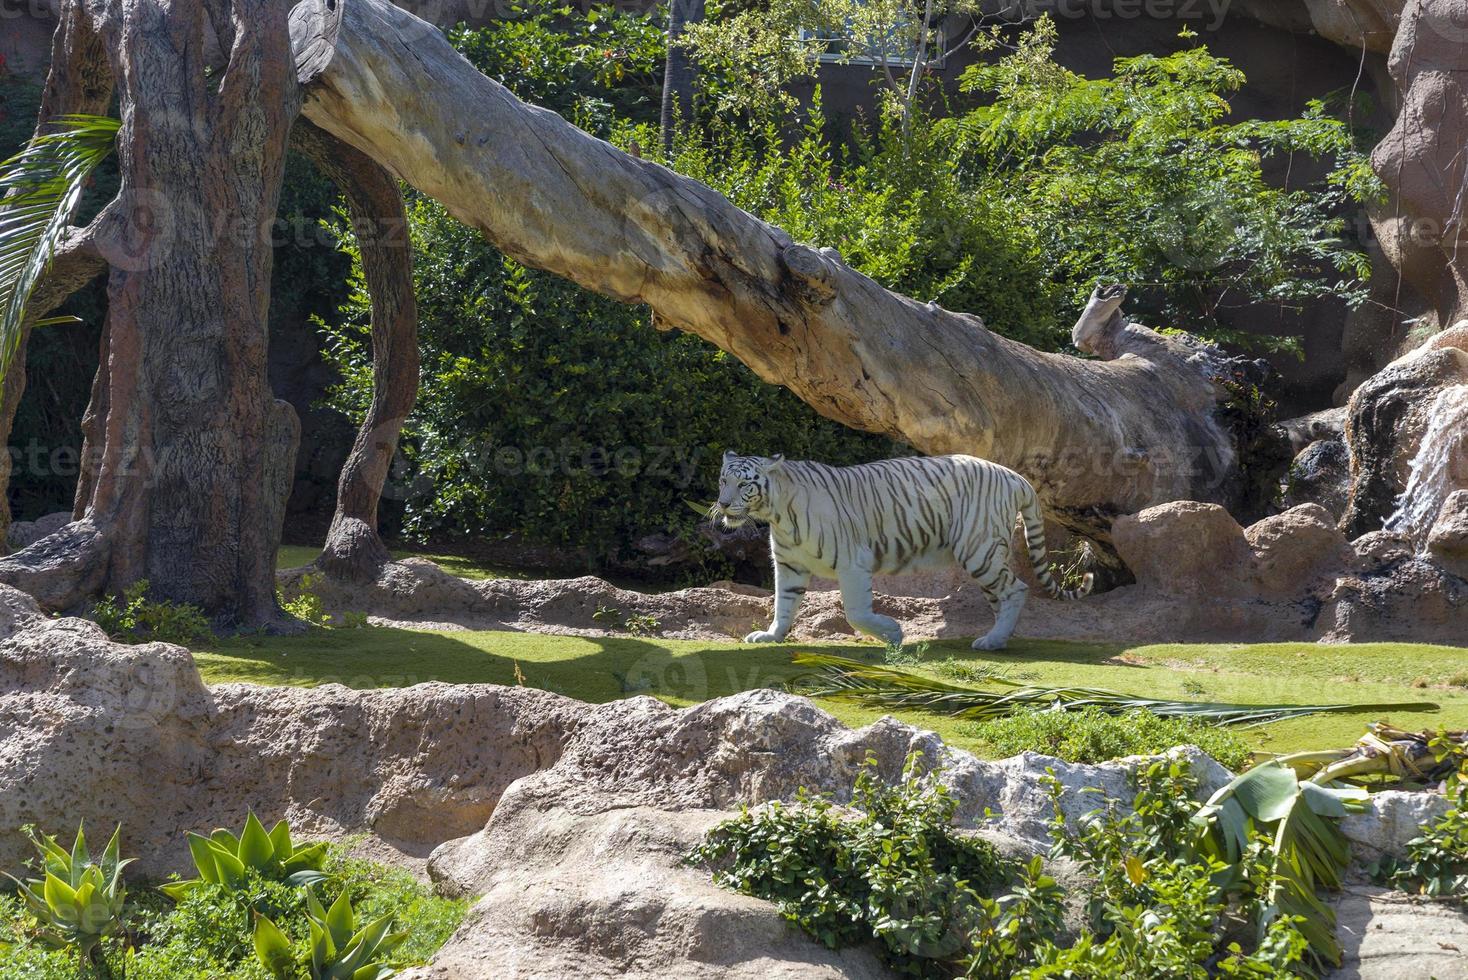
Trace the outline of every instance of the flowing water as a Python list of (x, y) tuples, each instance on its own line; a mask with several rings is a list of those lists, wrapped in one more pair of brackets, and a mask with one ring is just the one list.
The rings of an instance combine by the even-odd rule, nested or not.
[(1385, 522), (1385, 529), (1408, 536), (1420, 549), (1425, 547), (1426, 540), (1445, 499), (1456, 490), (1468, 488), (1468, 385), (1454, 385), (1441, 389), (1434, 402), (1428, 426), (1416, 455), (1412, 461), (1406, 491), (1398, 498), (1396, 512)]

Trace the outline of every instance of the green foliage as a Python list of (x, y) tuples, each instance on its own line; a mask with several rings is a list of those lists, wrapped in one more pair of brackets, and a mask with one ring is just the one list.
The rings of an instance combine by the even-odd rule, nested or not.
[(1468, 903), (1468, 784), (1460, 782), (1457, 786), (1452, 807), (1437, 821), (1423, 828), (1422, 834), (1408, 842), (1406, 858), (1386, 862), (1378, 871), (1381, 880), (1410, 893), (1451, 899), (1460, 904)]
[[(49, 131), (32, 139), (18, 154), (0, 162), (0, 375), (6, 373), (19, 344), (31, 291), (50, 264), (54, 252), (64, 236), (93, 171), (113, 150), (120, 120), (87, 114), (56, 117)], [(52, 325), (65, 319), (50, 318), (36, 321), (35, 326)]]
[[(1293, 771), (1275, 760), (1250, 769), (1214, 794), (1192, 819), (1199, 833), (1199, 853), (1220, 864), (1219, 883), (1226, 888), (1251, 887), (1262, 896), (1267, 912), (1258, 918), (1261, 930), (1267, 929), (1276, 917), (1295, 918), (1315, 960), (1339, 966), (1342, 951), (1334, 933), (1335, 913), (1316, 895), (1319, 889), (1338, 890), (1350, 856), (1348, 844), (1335, 821), (1349, 812), (1360, 812), (1368, 795), (1364, 789), (1299, 780)], [(1269, 843), (1263, 862), (1268, 868), (1269, 882), (1264, 887), (1246, 881), (1256, 841), (1262, 836)]]
[(904, 973), (935, 977), (934, 963), (959, 958), (964, 942), (963, 921), (977, 908), (985, 890), (1005, 879), (1005, 871), (991, 844), (957, 832), (952, 825), (957, 802), (938, 780), (921, 772), (918, 755), (908, 761), (900, 784), (887, 785), (871, 765), (859, 775), (848, 812), (824, 797), (803, 794), (795, 805), (772, 803), (717, 826), (690, 859), (714, 866), (719, 884), (776, 902), (783, 915), (831, 949), (875, 939), (885, 959)]
[(231, 888), (246, 886), (251, 874), (264, 880), (284, 882), (294, 887), (307, 886), (323, 881), (326, 877), (323, 872), (328, 846), (324, 841), (298, 847), (292, 840), (288, 823), (280, 819), (269, 832), (251, 811), (239, 836), (221, 827), (207, 837), (192, 833), (187, 834), (188, 844), (199, 878), (162, 885), (161, 891), (179, 900), (201, 885), (221, 885)]
[(120, 827), (116, 829), (98, 862), (94, 862), (85, 841), (83, 829), (79, 826), (71, 851), (62, 848), (53, 837), (25, 829), (39, 855), (34, 869), (42, 877), (24, 880), (7, 875), (17, 886), (19, 895), (36, 923), (34, 937), (45, 945), (73, 953), (78, 964), (99, 964), (99, 945), (122, 932), (127, 898), (121, 871), (132, 861), (119, 858)]
[[(1005, 864), (985, 845), (953, 829), (954, 802), (933, 779), (916, 777), (912, 759), (900, 785), (885, 788), (870, 769), (860, 778), (849, 810), (838, 809), (824, 798), (802, 795), (794, 805), (771, 804), (715, 828), (692, 859), (712, 866), (718, 883), (775, 902), (785, 916), (832, 949), (873, 941), (884, 958), (903, 973), (927, 977), (1024, 978), (1075, 976), (1121, 980), (1138, 977), (1288, 977), (1300, 963), (1306, 946), (1291, 917), (1271, 917), (1262, 898), (1273, 888), (1272, 868), (1257, 845), (1247, 855), (1240, 888), (1221, 892), (1216, 881), (1228, 866), (1196, 852), (1194, 783), (1184, 762), (1156, 763), (1136, 772), (1137, 795), (1125, 805), (1109, 799), (1072, 828), (1063, 814), (1060, 783), (1052, 780), (1054, 856), (1078, 863), (1085, 886), (1086, 923), (1070, 942), (1060, 942), (1063, 892), (1037, 856), (1025, 864)], [(1227, 921), (1240, 916), (1264, 922), (1261, 939), (1248, 950), (1224, 937)], [(1010, 886), (995, 898), (985, 893), (1007, 881)]]
[(325, 611), (323, 600), (315, 590), (325, 578), (321, 573), (308, 573), (302, 576), (297, 586), (292, 589), (289, 594), (283, 590), (277, 589), (277, 599), (282, 609), (289, 615), (317, 627), (327, 627), (332, 619)]
[[(408, 931), (392, 931), (396, 920), (390, 912), (358, 927), (356, 914), (346, 893), (342, 892), (329, 908), (323, 907), (312, 891), (308, 890), (306, 916), (310, 930), (308, 967), (311, 980), (383, 980), (397, 971), (387, 957), (408, 938)], [(253, 943), (258, 960), (276, 977), (285, 980), (297, 975), (297, 957), (290, 938), (268, 917), (257, 914), (253, 934)]]
[[(1056, 35), (1053, 23), (1044, 17), (1012, 55), (966, 69), (961, 88), (984, 103), (937, 124), (979, 192), (990, 195), (1018, 223), (1038, 228), (1046, 256), (1055, 264), (1054, 280), (1079, 308), (1097, 281), (1132, 283), (1133, 308), (1163, 327), (1183, 328), (1235, 344), (1246, 339), (1222, 329), (1217, 316), (1226, 307), (1261, 302), (1295, 305), (1326, 294), (1361, 303), (1369, 265), (1363, 252), (1343, 240), (1339, 209), (1350, 199), (1374, 193), (1349, 129), (1314, 102), (1299, 119), (1227, 121), (1229, 96), (1246, 81), (1241, 71), (1201, 46), (1168, 54), (1118, 58), (1111, 78), (1090, 79), (1063, 68), (1053, 58)], [(1279, 188), (1264, 179), (1264, 165), (1269, 158), (1312, 158), (1336, 167), (1325, 182)]]
[[(402, 532), (409, 537), (521, 535), (553, 546), (581, 549), (591, 567), (631, 558), (638, 538), (670, 528), (696, 541), (697, 518), (680, 502), (693, 488), (714, 486), (724, 449), (735, 444), (753, 453), (785, 452), (843, 463), (886, 456), (890, 443), (821, 420), (789, 392), (765, 384), (738, 361), (693, 336), (652, 331), (647, 309), (619, 304), (547, 274), (531, 271), (504, 257), (435, 203), (418, 199), (409, 208), (419, 302), (422, 373), (418, 403), (406, 428), (403, 451), (409, 469), (397, 475), (392, 490), (403, 499)], [(328, 358), (344, 373), (330, 404), (360, 418), (372, 391), (367, 296), (357, 289), (340, 326), (323, 324), (329, 338)]]
[[(1194, 782), (1184, 762), (1156, 762), (1136, 773), (1137, 793), (1127, 807), (1112, 799), (1080, 820), (1072, 831), (1062, 809), (1062, 786), (1052, 780), (1052, 856), (1073, 860), (1091, 883), (1086, 902), (1088, 923), (1081, 935), (1066, 948), (1046, 939), (1033, 950), (1033, 966), (1013, 975), (1026, 978), (1078, 976), (1093, 978), (1170, 977), (1203, 979), (1214, 976), (1289, 977), (1299, 965), (1306, 946), (1292, 918), (1271, 916), (1272, 911), (1261, 899), (1273, 886), (1269, 866), (1256, 846), (1245, 855), (1235, 891), (1220, 891), (1217, 880), (1230, 866), (1196, 851)], [(1220, 939), (1226, 915), (1233, 913), (1263, 923), (1259, 942), (1247, 953), (1239, 943)], [(1230, 906), (1230, 894), (1243, 899), (1237, 907)]]
[(125, 643), (167, 642), (186, 646), (212, 636), (211, 625), (201, 609), (190, 604), (148, 599), (149, 582), (144, 578), (126, 588), (121, 598), (108, 596), (95, 603), (88, 615), (114, 640)]
[(1248, 742), (1236, 732), (1201, 720), (1159, 716), (1147, 710), (1129, 711), (1120, 715), (1108, 714), (1095, 706), (1076, 712), (1059, 712), (1043, 708), (1024, 711), (1006, 718), (970, 725), (965, 731), (997, 758), (1029, 750), (1055, 756), (1068, 762), (1094, 763), (1127, 756), (1159, 754), (1176, 745), (1194, 744), (1230, 770), (1240, 771), (1249, 763), (1250, 751)]

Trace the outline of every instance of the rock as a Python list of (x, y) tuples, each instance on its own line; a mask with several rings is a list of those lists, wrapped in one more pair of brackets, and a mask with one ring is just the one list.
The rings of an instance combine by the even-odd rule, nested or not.
[(1321, 440), (1340, 440), (1344, 435), (1345, 410), (1342, 406), (1315, 412), (1277, 423), (1289, 438), (1292, 450), (1297, 454), (1301, 453), (1312, 443)]
[(1352, 543), (1353, 549), (1368, 571), (1375, 571), (1387, 566), (1412, 558), (1415, 552), (1410, 541), (1401, 535), (1388, 531), (1375, 531), (1362, 536)]
[(7, 541), (10, 551), (19, 550), (62, 528), (72, 520), (72, 514), (68, 510), (45, 515), (33, 521), (20, 521), (12, 523), (7, 534)]
[(1407, 843), (1420, 835), (1424, 826), (1437, 821), (1451, 808), (1450, 802), (1442, 794), (1433, 792), (1411, 792), (1388, 790), (1373, 792), (1368, 808), (1360, 814), (1349, 814), (1340, 821), (1340, 829), (1351, 845), (1354, 860), (1366, 867), (1385, 857), (1399, 858), (1405, 856)]
[(1345, 438), (1350, 452), (1353, 483), (1341, 529), (1352, 539), (1380, 528), (1395, 509), (1397, 498), (1406, 488), (1413, 460), (1429, 424), (1433, 403), (1440, 389), (1468, 383), (1468, 353), (1452, 347), (1419, 349), (1394, 362), (1362, 383), (1349, 400)]
[[(1329, 594), (1322, 597), (1312, 636), (1323, 642), (1383, 642), (1388, 641), (1461, 645), (1468, 636), (1468, 582), (1444, 570), (1435, 562), (1415, 554), (1337, 580)], [(1373, 546), (1390, 554), (1394, 548), (1385, 540)]]
[(1461, 246), (1468, 234), (1459, 195), (1468, 182), (1468, 162), (1458, 150), (1468, 142), (1468, 84), (1464, 77), (1465, 53), (1468, 49), (1468, 0), (1407, 0), (1388, 60), (1388, 69), (1401, 103), (1393, 126), (1371, 152), (1371, 165), (1389, 190), (1391, 200), (1372, 218), (1383, 248), (1406, 281), (1425, 299), (1438, 324), (1448, 324), (1468, 314), (1468, 264)]
[(1112, 524), (1112, 542), (1118, 554), (1140, 584), (1165, 594), (1243, 596), (1249, 591), (1247, 579), (1252, 557), (1249, 542), (1237, 521), (1220, 505), (1190, 501), (1177, 501), (1148, 508), (1135, 515), (1118, 517)]
[(1321, 505), (1336, 520), (1345, 512), (1350, 490), (1350, 458), (1345, 443), (1339, 439), (1321, 439), (1311, 443), (1295, 458), (1288, 472), (1284, 502), (1288, 508), (1308, 503)]
[(1252, 581), (1259, 594), (1272, 597), (1292, 596), (1308, 589), (1326, 577), (1332, 578), (1354, 563), (1355, 554), (1345, 537), (1336, 527), (1334, 517), (1320, 504), (1306, 503), (1262, 520), (1249, 527), (1244, 534), (1253, 551)]
[(1403, 980), (1407, 978), (1433, 978), (1437, 980), (1468, 980), (1468, 917), (1453, 908), (1411, 897), (1399, 891), (1359, 884), (1348, 884), (1333, 905), (1336, 915), (1336, 931), (1343, 950), (1343, 966), (1326, 974), (1327, 980)]
[(1468, 579), (1468, 489), (1455, 491), (1447, 498), (1432, 527), (1427, 543), (1429, 552), (1444, 568), (1461, 578)]

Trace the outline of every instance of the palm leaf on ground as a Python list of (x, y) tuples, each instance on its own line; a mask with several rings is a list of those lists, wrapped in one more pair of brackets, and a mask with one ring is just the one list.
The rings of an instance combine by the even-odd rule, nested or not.
[[(36, 284), (48, 267), (57, 246), (66, 233), (72, 214), (94, 169), (112, 150), (120, 123), (115, 118), (87, 115), (73, 115), (56, 118), (54, 130), (37, 137), (16, 155), (0, 163), (0, 377), (5, 374), (18, 347), (27, 304)], [(55, 323), (66, 318), (51, 318), (36, 325)]]
[(811, 680), (810, 695), (852, 700), (881, 708), (925, 710), (972, 720), (990, 720), (1037, 708), (1076, 712), (1090, 706), (1115, 715), (1142, 708), (1160, 716), (1194, 718), (1222, 725), (1257, 725), (1324, 712), (1410, 710), (1434, 710), (1438, 706), (1419, 702), (1404, 704), (1261, 705), (1156, 699), (1085, 687), (1041, 687), (992, 678), (990, 682), (1002, 686), (1002, 691), (988, 691), (949, 683), (913, 673), (841, 657), (811, 653), (795, 654), (794, 664), (819, 669)]

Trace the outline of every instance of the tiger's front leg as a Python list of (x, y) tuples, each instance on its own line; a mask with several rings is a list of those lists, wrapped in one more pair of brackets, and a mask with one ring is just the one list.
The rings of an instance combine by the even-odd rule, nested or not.
[(774, 620), (768, 629), (749, 633), (743, 640), (748, 643), (777, 642), (783, 641), (790, 629), (797, 611), (806, 593), (811, 576), (809, 571), (797, 568), (777, 559), (775, 563), (775, 587)]

